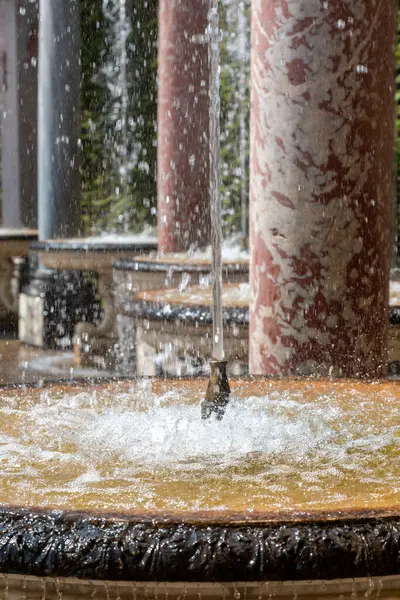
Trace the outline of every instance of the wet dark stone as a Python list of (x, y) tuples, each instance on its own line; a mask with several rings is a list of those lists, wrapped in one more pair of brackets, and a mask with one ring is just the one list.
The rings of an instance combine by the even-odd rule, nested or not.
[[(169, 321), (180, 323), (212, 325), (212, 315), (211, 308), (200, 306), (199, 307), (188, 305), (176, 305), (170, 304), (166, 301), (162, 304), (139, 301), (127, 301), (118, 307), (118, 311), (122, 314), (136, 318), (152, 320)], [(233, 324), (242, 325), (249, 325), (249, 310), (246, 308), (231, 308), (227, 307), (223, 309), (223, 321), (225, 325)]]
[(0, 571), (28, 575), (93, 579), (149, 581), (227, 581), (302, 580), (365, 577), (381, 577), (400, 573), (400, 517), (373, 517), (315, 522), (260, 523), (235, 525), (202, 522), (198, 524), (124, 517), (99, 516), (55, 511), (4, 508), (0, 509)]
[[(118, 271), (137, 272), (159, 272), (168, 273), (172, 272), (177, 273), (205, 273), (209, 274), (211, 271), (211, 263), (202, 263), (199, 259), (199, 263), (179, 262), (174, 263), (158, 261), (138, 261), (126, 259), (114, 261), (113, 268)], [(226, 275), (233, 273), (247, 273), (249, 270), (248, 264), (238, 261), (237, 263), (233, 261), (228, 263), (223, 263), (222, 268), (223, 274)]]
[(80, 322), (95, 322), (100, 319), (101, 313), (100, 303), (97, 291), (97, 277), (92, 274), (88, 276), (81, 272), (38, 268), (37, 256), (30, 255), (30, 276), (26, 278), (28, 282), (22, 287), (22, 291), (31, 298), (41, 298), (43, 302), (43, 318), (42, 347), (50, 349), (67, 349), (72, 347), (72, 341), (76, 324)]

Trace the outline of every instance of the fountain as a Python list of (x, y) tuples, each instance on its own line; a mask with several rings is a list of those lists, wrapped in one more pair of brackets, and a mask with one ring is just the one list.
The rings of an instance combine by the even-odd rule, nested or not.
[[(119, 346), (122, 351), (119, 364), (119, 368), (124, 375), (153, 376), (201, 376), (209, 373), (209, 359), (212, 353), (213, 338), (212, 329), (212, 291), (209, 285), (198, 285), (185, 288), (173, 288), (143, 291), (135, 294), (133, 298), (116, 306), (120, 322), (119, 333)], [(248, 359), (249, 287), (248, 284), (223, 284), (223, 317), (226, 346), (225, 352), (230, 374), (238, 376), (248, 374)]]
[[(270, 0), (253, 0), (252, 89), (253, 128), (252, 132), (250, 360), (251, 371), (260, 375), (230, 381), (231, 394), (222, 419), (201, 419), (207, 380), (198, 379), (158, 379), (3, 389), (0, 410), (0, 437), (4, 454), (0, 540), (0, 567), (4, 597), (43, 598), (159, 598), (282, 598), (398, 598), (400, 593), (399, 382), (385, 380), (391, 183), (392, 77), (390, 64), (396, 8), (377, 1), (287, 2), (284, 7)], [(224, 361), (221, 295), (222, 283), (218, 223), (214, 223), (214, 360)], [(366, 153), (366, 143), (375, 144), (379, 151)], [(380, 114), (379, 128), (368, 121)]]

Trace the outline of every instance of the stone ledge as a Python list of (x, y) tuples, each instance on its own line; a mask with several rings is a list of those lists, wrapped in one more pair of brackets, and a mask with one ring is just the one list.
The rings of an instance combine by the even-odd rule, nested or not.
[(363, 517), (362, 513), (336, 519), (315, 515), (315, 522), (296, 521), (294, 517), (289, 521), (263, 523), (261, 517), (253, 522), (240, 515), (233, 515), (231, 524), (225, 519), (219, 525), (216, 516), (204, 516), (198, 523), (153, 515), (141, 516), (94, 514), (3, 507), (0, 511), (0, 571), (26, 575), (136, 581), (269, 581), (288, 580), (295, 581), (363, 577), (379, 577), (400, 574), (400, 510), (391, 515), (378, 513)]

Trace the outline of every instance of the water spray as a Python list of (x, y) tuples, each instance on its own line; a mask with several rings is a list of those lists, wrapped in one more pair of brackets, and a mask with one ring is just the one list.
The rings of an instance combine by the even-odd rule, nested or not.
[(246, 38), (248, 25), (245, 13), (245, 5), (244, 0), (239, 0), (237, 8), (238, 10), (238, 22), (237, 26), (238, 36), (238, 47), (240, 64), (239, 81), (239, 113), (240, 135), (240, 146), (239, 150), (240, 162), (240, 174), (241, 220), (241, 246), (243, 250), (248, 250), (249, 241), (248, 226), (248, 188), (246, 174), (247, 135), (246, 122), (246, 70), (245, 65), (248, 51)]
[(218, 0), (210, 0), (209, 23), (208, 35), (209, 45), (210, 81), (209, 93), (210, 101), (210, 184), (211, 218), (212, 264), (213, 281), (212, 285), (213, 297), (212, 309), (213, 323), (213, 352), (210, 364), (210, 378), (205, 399), (202, 403), (201, 407), (202, 419), (208, 419), (214, 414), (218, 420), (222, 419), (229, 401), (230, 389), (227, 374), (227, 363), (225, 359), (223, 337), (222, 284), (222, 212), (220, 190), (220, 79), (219, 70), (220, 66), (219, 55), (220, 34), (219, 25)]

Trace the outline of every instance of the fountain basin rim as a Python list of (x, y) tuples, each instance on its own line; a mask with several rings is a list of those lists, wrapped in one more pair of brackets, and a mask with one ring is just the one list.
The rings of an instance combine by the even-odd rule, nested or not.
[[(197, 262), (175, 262), (162, 262), (161, 258), (159, 262), (152, 261), (129, 259), (120, 259), (113, 262), (113, 269), (117, 271), (138, 272), (160, 272), (167, 273), (171, 272), (184, 273), (203, 273), (210, 274), (212, 266), (211, 262), (207, 262), (200, 260)], [(243, 261), (224, 261), (222, 265), (223, 272), (230, 273), (235, 273), (239, 272), (248, 273), (249, 268), (247, 263)]]
[(0, 508), (0, 572), (43, 577), (74, 577), (91, 580), (172, 582), (281, 581), (300, 581), (392, 576), (400, 574), (400, 518), (371, 518), (362, 520), (335, 522), (251, 524), (247, 523), (213, 525), (163, 522), (138, 522), (127, 519), (107, 518), (100, 514), (93, 516), (72, 512)]
[(291, 527), (312, 525), (325, 526), (335, 525), (339, 527), (354, 523), (366, 524), (391, 522), (395, 520), (400, 522), (400, 505), (381, 509), (369, 509), (357, 508), (332, 511), (323, 510), (303, 511), (288, 510), (279, 512), (234, 512), (213, 510), (207, 511), (169, 512), (155, 509), (144, 511), (132, 510), (122, 511), (83, 509), (65, 509), (49, 505), (44, 507), (13, 504), (0, 504), (0, 525), (1, 515), (8, 514), (19, 516), (49, 516), (56, 515), (66, 522), (75, 522), (81, 520), (99, 521), (110, 524), (114, 523), (125, 524), (132, 526), (150, 526), (154, 527), (175, 526), (188, 526), (201, 528), (216, 527), (232, 528), (243, 527)]
[(132, 252), (130, 253), (140, 252), (144, 252), (153, 250), (157, 247), (156, 243), (146, 242), (133, 243), (129, 242), (113, 243), (90, 242), (83, 239), (82, 242), (63, 240), (39, 241), (30, 244), (30, 250), (37, 252), (44, 252), (49, 253), (66, 252), (77, 253), (81, 252), (90, 253), (94, 253), (98, 252), (105, 253)]
[[(31, 389), (36, 390), (55, 388), (60, 388), (64, 389), (67, 386), (71, 388), (83, 387), (102, 386), (119, 383), (128, 383), (135, 384), (139, 381), (148, 381), (157, 382), (161, 384), (166, 383), (175, 382), (181, 384), (188, 382), (198, 382), (206, 386), (209, 380), (208, 377), (195, 375), (176, 376), (165, 374), (161, 377), (147, 376), (142, 376), (135, 378), (118, 374), (114, 376), (104, 376), (94, 375), (90, 377), (69, 377), (61, 378), (56, 380), (43, 377), (37, 382), (22, 382), (4, 383), (0, 384), (0, 395), (2, 390), (16, 390), (20, 389), (24, 391)], [(240, 383), (260, 383), (264, 381), (269, 382), (281, 382), (285, 381), (289, 382), (318, 383), (362, 384), (379, 385), (386, 382), (400, 387), (400, 378), (396, 377), (390, 377), (378, 379), (356, 378), (345, 377), (341, 378), (329, 378), (316, 375), (312, 376), (263, 375), (259, 374), (251, 375), (247, 374), (244, 376), (230, 376), (230, 381)]]
[[(131, 300), (120, 304), (116, 306), (117, 312), (129, 317), (158, 321), (166, 321), (186, 323), (195, 323), (207, 325), (212, 325), (212, 313), (210, 307), (199, 305), (197, 306), (174, 303), (168, 303), (164, 304), (137, 300)], [(246, 308), (224, 305), (223, 310), (223, 321), (225, 325), (233, 324), (249, 326), (249, 310)]]

